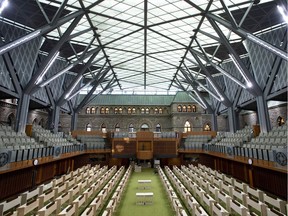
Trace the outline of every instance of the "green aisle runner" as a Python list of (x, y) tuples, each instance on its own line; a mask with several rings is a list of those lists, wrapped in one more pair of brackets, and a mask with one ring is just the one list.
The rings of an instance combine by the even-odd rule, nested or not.
[[(154, 173), (154, 169), (150, 168), (142, 169), (142, 172), (133, 172), (128, 183), (126, 190), (123, 195), (121, 202), (115, 214), (117, 216), (173, 216), (174, 214), (173, 210), (170, 205), (167, 194), (161, 181), (159, 175)], [(153, 204), (147, 205), (136, 205), (136, 192), (154, 192)], [(150, 189), (138, 189), (138, 180), (146, 180), (148, 179), (152, 180), (151, 187)]]

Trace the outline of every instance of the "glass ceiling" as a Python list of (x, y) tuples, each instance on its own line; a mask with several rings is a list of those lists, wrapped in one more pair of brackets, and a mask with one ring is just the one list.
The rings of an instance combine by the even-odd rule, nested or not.
[[(200, 30), (217, 37), (219, 37), (211, 25), (207, 18), (203, 17), (203, 11), (207, 10), (213, 14), (220, 15), (227, 13), (221, 2), (224, 2), (229, 12), (240, 9), (248, 12), (254, 1), (232, 0), (221, 1), (219, 0), (210, 1), (206, 0), (199, 1), (185, 0), (158, 0), (154, 1), (132, 0), (106, 0), (102, 1), (88, 0), (68, 0), (65, 10), (73, 12), (83, 9), (90, 9), (86, 16), (84, 16), (71, 34), (90, 28), (91, 24), (98, 29), (95, 31), (100, 35), (99, 40), (94, 40), (90, 50), (99, 46), (104, 47), (97, 56), (95, 65), (101, 68), (109, 58), (112, 69), (108, 72), (107, 76), (113, 77), (117, 81), (113, 88), (113, 92), (174, 92), (178, 90), (178, 87), (174, 85), (175, 78), (182, 79), (179, 75), (179, 67), (183, 67), (183, 61), (188, 68), (192, 68), (196, 66), (193, 62), (197, 62), (187, 50), (190, 47), (197, 51), (201, 52), (200, 48), (219, 45), (218, 41), (197, 31), (197, 40), (191, 38), (191, 36), (196, 35), (194, 30)], [(94, 39), (94, 33), (92, 30), (78, 36), (73, 39), (73, 44), (87, 45)], [(219, 25), (224, 35), (231, 41), (235, 42), (242, 40), (239, 36), (233, 33), (224, 26)], [(40, 0), (40, 4), (46, 4), (60, 7), (62, 1), (56, 1)], [(59, 38), (59, 31), (56, 29), (48, 34), (48, 37), (55, 38)], [(224, 60), (207, 54), (212, 62), (218, 63)], [(71, 22), (60, 27), (60, 31), (64, 32)], [(71, 53), (70, 60), (75, 62), (76, 56)], [(86, 78), (92, 77), (91, 73), (85, 75)], [(203, 79), (204, 77), (202, 73), (197, 79)], [(270, 0), (262, 0), (261, 3), (268, 2)], [(184, 56), (191, 60), (183, 59)], [(201, 60), (204, 65), (207, 63)], [(237, 24), (241, 26), (242, 22)], [(105, 67), (110, 66), (107, 63)]]

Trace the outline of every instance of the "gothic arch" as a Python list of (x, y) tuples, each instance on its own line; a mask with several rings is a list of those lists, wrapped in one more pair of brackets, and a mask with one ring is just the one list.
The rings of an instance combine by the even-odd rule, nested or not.
[(7, 117), (7, 124), (13, 128), (15, 124), (15, 120), (16, 120), (14, 113), (10, 113)]

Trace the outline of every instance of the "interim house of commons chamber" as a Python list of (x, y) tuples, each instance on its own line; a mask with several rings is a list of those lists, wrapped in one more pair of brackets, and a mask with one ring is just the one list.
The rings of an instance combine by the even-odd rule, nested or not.
[(132, 216), (136, 215), (177, 216), (203, 215), (279, 216), (288, 214), (287, 191), (287, 66), (288, 60), (287, 45), (288, 6), (285, 0), (65, 0), (0, 0), (0, 216), (11, 215), (79, 215)]

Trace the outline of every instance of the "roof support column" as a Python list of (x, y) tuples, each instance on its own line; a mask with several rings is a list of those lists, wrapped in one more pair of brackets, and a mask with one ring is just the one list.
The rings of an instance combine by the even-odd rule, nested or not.
[(233, 107), (228, 107), (228, 116), (229, 130), (230, 132), (235, 133), (237, 129), (237, 118), (235, 110), (234, 111)]
[(218, 126), (217, 117), (217, 113), (215, 112), (214, 111), (211, 115), (211, 129), (214, 131), (218, 131)]
[(16, 112), (16, 117), (15, 130), (16, 132), (20, 132), (24, 133), (26, 128), (27, 119), (29, 110), (30, 96), (31, 95), (26, 94), (22, 94), (19, 100)]
[(257, 98), (256, 96), (257, 108), (257, 113), (258, 121), (260, 125), (260, 128), (261, 132), (267, 133), (268, 132), (271, 130), (271, 126), (268, 109), (267, 102), (264, 96), (258, 96)]
[(78, 112), (76, 112), (74, 111), (71, 118), (71, 129), (69, 130), (73, 131), (77, 129), (78, 117)]
[(60, 106), (55, 106), (52, 112), (52, 123), (54, 126), (53, 130), (52, 128), (53, 133), (57, 133), (58, 131), (59, 122), (60, 118)]

